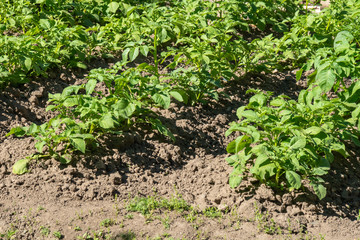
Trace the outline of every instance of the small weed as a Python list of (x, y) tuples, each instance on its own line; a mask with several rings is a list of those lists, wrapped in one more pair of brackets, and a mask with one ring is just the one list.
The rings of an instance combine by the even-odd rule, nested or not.
[(236, 224), (234, 228), (235, 230), (239, 230), (241, 225), (240, 220), (236, 221)]
[(144, 197), (142, 198), (136, 197), (130, 201), (130, 202), (127, 206), (127, 211), (139, 212), (145, 215), (152, 213), (154, 210), (164, 208), (168, 210), (175, 210), (179, 212), (182, 212), (190, 209), (190, 207), (186, 202), (184, 199), (182, 199), (180, 195), (175, 196), (169, 199), (159, 198), (159, 199), (154, 196)]
[[(92, 234), (91, 234), (88, 232), (84, 233), (82, 236), (78, 236), (77, 239), (82, 240), (92, 240), (109, 239), (113, 239), (110, 233), (105, 234), (102, 230), (98, 231), (92, 231)], [(90, 232), (90, 229), (89, 230)]]
[(14, 236), (15, 238), (17, 231), (18, 233), (18, 230), (13, 228), (12, 226), (11, 229), (7, 230), (7, 232), (3, 234), (1, 232), (0, 235), (0, 239), (9, 240), (14, 239)]
[(120, 212), (119, 204), (118, 200), (118, 196), (119, 195), (115, 194), (114, 201), (114, 206), (116, 214), (117, 217)]
[(212, 207), (205, 209), (204, 214), (206, 217), (213, 218), (220, 218), (222, 217), (222, 213), (216, 208), (215, 207)]
[(171, 224), (169, 216), (167, 215), (163, 218), (160, 217), (160, 219), (165, 229), (169, 229), (170, 227), (170, 222)]
[(124, 228), (124, 224), (123, 219), (119, 225), (120, 228)]
[(153, 214), (151, 213), (147, 215), (145, 215), (145, 223), (148, 224), (152, 222), (153, 222), (154, 218), (153, 220)]
[(82, 213), (83, 215), (82, 209), (80, 213), (76, 212), (77, 217), (79, 220), (83, 220), (83, 218)]
[(88, 239), (92, 239), (91, 234), (90, 236), (87, 232), (85, 233), (81, 236), (78, 236), (77, 239), (82, 240)]
[(197, 232), (196, 239), (199, 240), (208, 239), (205, 235), (205, 233), (201, 231), (198, 230)]
[(160, 205), (158, 201), (153, 197), (141, 198), (136, 197), (128, 204), (127, 209), (128, 211), (137, 212), (139, 212), (144, 215), (150, 214), (152, 211), (160, 207)]
[(293, 230), (292, 229), (292, 224), (290, 219), (289, 218), (287, 219), (288, 225), (288, 233), (291, 234), (292, 234)]
[(103, 220), (100, 224), (100, 226), (105, 227), (113, 226), (115, 224), (115, 220), (111, 219), (107, 219)]
[(163, 207), (168, 209), (169, 210), (175, 210), (179, 212), (182, 212), (190, 209), (190, 207), (188, 203), (184, 200), (180, 194), (177, 194), (168, 200), (166, 199), (162, 199), (161, 204)]
[(136, 238), (136, 234), (129, 230), (128, 232), (120, 234), (115, 237), (115, 239), (128, 240), (135, 240)]
[[(282, 234), (282, 230), (281, 230), (280, 226), (278, 226), (274, 220), (273, 218), (269, 219), (269, 213), (267, 212), (264, 214), (261, 212), (256, 204), (254, 204), (255, 210), (255, 221), (259, 222), (258, 223), (258, 227), (259, 231), (264, 231), (265, 233), (273, 235), (274, 234)], [(291, 226), (289, 223), (289, 234), (290, 232)]]
[(146, 239), (153, 240), (176, 240), (173, 238), (169, 236), (172, 236), (168, 233), (166, 233), (162, 234), (161, 236), (159, 236), (152, 238), (146, 237)]
[(75, 226), (74, 229), (76, 231), (82, 231), (82, 230), (79, 226)]
[(161, 235), (164, 237), (167, 238), (171, 237), (170, 236), (170, 234), (169, 233), (165, 233)]
[(319, 234), (320, 240), (325, 240), (325, 235)]
[(39, 210), (37, 211), (45, 210), (45, 208), (41, 206), (38, 206), (37, 210)]
[(133, 219), (134, 216), (132, 214), (128, 214), (124, 216), (124, 218), (129, 219)]
[(185, 216), (185, 220), (190, 223), (193, 223), (198, 218), (198, 214), (196, 210), (193, 208), (191, 208), (191, 211), (186, 215)]
[(51, 232), (49, 228), (44, 226), (41, 226), (40, 229), (40, 233), (44, 236), (48, 236), (50, 233)]
[(60, 231), (55, 231), (54, 233), (53, 231), (53, 236), (58, 239), (63, 239), (64, 237), (61, 233)]
[(277, 225), (273, 219), (270, 219), (270, 223), (266, 224), (264, 227), (264, 231), (265, 233), (273, 235), (273, 234), (277, 234), (281, 235), (282, 233), (280, 226)]

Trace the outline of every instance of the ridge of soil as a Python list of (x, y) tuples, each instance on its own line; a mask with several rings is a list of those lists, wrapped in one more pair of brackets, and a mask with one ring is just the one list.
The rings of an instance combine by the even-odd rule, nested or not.
[[(2, 92), (0, 103), (3, 106), (0, 111), (0, 234), (13, 229), (17, 229), (15, 239), (47, 239), (53, 237), (40, 233), (45, 226), (53, 231), (59, 230), (65, 239), (74, 239), (87, 233), (95, 234), (97, 230), (106, 231), (115, 239), (143, 239), (162, 236), (162, 240), (168, 236), (187, 239), (294, 239), (310, 238), (341, 239), (353, 239), (360, 236), (360, 226), (358, 222), (360, 199), (359, 149), (354, 149), (352, 156), (348, 160), (337, 156), (330, 174), (326, 176), (328, 196), (320, 202), (311, 191), (285, 193), (271, 189), (251, 178), (243, 182), (239, 188), (231, 189), (228, 184), (228, 175), (232, 170), (225, 160), (228, 155), (225, 150), (227, 145), (234, 137), (224, 138), (230, 122), (236, 121), (236, 109), (247, 103), (249, 96), (245, 94), (246, 90), (253, 87), (296, 98), (299, 91), (304, 88), (304, 81), (296, 83), (294, 72), (282, 73), (248, 75), (237, 81), (227, 82), (221, 90), (231, 97), (222, 96), (219, 101), (209, 100), (208, 104), (199, 104), (195, 106), (185, 106), (180, 103), (172, 103), (168, 110), (158, 110), (161, 120), (176, 136), (175, 144), (150, 131), (129, 132), (120, 138), (110, 137), (104, 139), (104, 144), (93, 152), (81, 157), (76, 165), (63, 166), (52, 160), (32, 164), (32, 172), (19, 176), (11, 174), (11, 168), (15, 161), (35, 152), (33, 138), (3, 137), (13, 126), (44, 122), (53, 115), (45, 112), (47, 94), (58, 92), (70, 84), (82, 82), (87, 73), (63, 70), (53, 72), (48, 79), (44, 78), (17, 88), (9, 88)], [(165, 198), (181, 195), (185, 201), (203, 213), (210, 207), (214, 207), (223, 212), (222, 220), (200, 216), (196, 223), (187, 221), (180, 212), (154, 212), (157, 217), (150, 221), (139, 213), (129, 213), (126, 209), (126, 201), (135, 196), (154, 196)], [(100, 224), (105, 219), (115, 219), (116, 224), (106, 227)], [(162, 226), (164, 215), (171, 221), (169, 229)], [(270, 235), (266, 233), (271, 227), (278, 229), (282, 233)], [(99, 62), (96, 66), (108, 66), (107, 62)]]

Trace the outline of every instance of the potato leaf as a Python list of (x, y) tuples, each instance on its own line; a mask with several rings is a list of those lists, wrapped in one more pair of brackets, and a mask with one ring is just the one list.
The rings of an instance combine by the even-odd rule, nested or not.
[(149, 51), (149, 47), (145, 45), (144, 45), (140, 47), (140, 52), (143, 56), (147, 57)]
[(286, 171), (285, 176), (286, 174), (286, 178), (290, 186), (290, 188), (297, 189), (299, 189), (300, 188), (302, 184), (301, 183), (301, 179), (300, 175), (293, 171)]
[(296, 79), (298, 82), (301, 78), (303, 71), (302, 67), (301, 69), (299, 69), (296, 73)]
[(39, 24), (43, 29), (47, 30), (50, 29), (51, 25), (49, 20), (47, 19), (41, 19), (39, 20)]
[(72, 155), (70, 154), (61, 154), (63, 155), (59, 156), (59, 160), (61, 164), (67, 164), (71, 163), (72, 159)]
[(163, 134), (165, 136), (169, 137), (174, 141), (175, 141), (175, 137), (168, 128), (164, 125), (162, 123), (159, 119), (158, 119), (153, 118), (149, 119), (151, 124), (152, 124), (153, 129), (155, 129), (159, 131), (159, 133)]
[(131, 48), (129, 52), (129, 55), (130, 61), (133, 61), (138, 57), (139, 53), (139, 47), (134, 47), (136, 48)]
[(181, 89), (176, 89), (171, 91), (168, 93), (173, 97), (180, 102), (185, 102), (183, 103), (187, 104), (189, 96), (188, 98), (187, 92)]
[(230, 173), (229, 178), (229, 184), (231, 188), (235, 188), (240, 185), (241, 182), (243, 178), (242, 173), (242, 172), (237, 169), (234, 169), (232, 173)]
[(315, 126), (313, 126), (304, 130), (304, 133), (311, 135), (316, 135), (322, 131), (322, 128)]
[(25, 135), (26, 133), (25, 129), (22, 127), (16, 127), (12, 128), (9, 132), (9, 133), (6, 134), (6, 138), (7, 137), (13, 134), (18, 137), (21, 137)]
[(20, 159), (22, 160), (18, 160), (13, 166), (12, 173), (17, 175), (21, 175), (27, 172), (28, 172), (28, 165), (30, 161), (29, 159)]
[(71, 138), (71, 143), (74, 147), (76, 149), (85, 154), (86, 148), (86, 144), (84, 139), (80, 138)]
[(256, 121), (258, 120), (258, 116), (257, 113), (252, 110), (246, 110), (242, 112), (241, 115), (241, 116), (246, 118), (251, 121)]
[(32, 60), (30, 58), (26, 58), (24, 62), (25, 66), (28, 71), (30, 71), (32, 66)]
[(43, 148), (46, 144), (46, 142), (44, 141), (40, 141), (35, 144), (35, 148), (36, 148), (38, 152), (42, 153), (43, 152)]
[(100, 127), (104, 128), (105, 129), (111, 129), (115, 127), (115, 124), (113, 118), (111, 114), (107, 114), (105, 115), (100, 119), (99, 123)]
[(166, 109), (169, 108), (170, 104), (170, 96), (168, 95), (166, 95), (162, 93), (155, 93), (152, 97), (153, 101), (162, 107)]
[(315, 193), (321, 201), (324, 197), (325, 199), (326, 193), (326, 189), (322, 184), (314, 182), (311, 182), (310, 184), (312, 187)]
[(331, 89), (334, 85), (336, 80), (336, 75), (332, 69), (328, 68), (327, 68), (318, 72), (316, 76), (316, 81), (319, 85), (323, 92), (327, 92), (331, 90)]
[(85, 86), (86, 94), (91, 95), (94, 90), (96, 86), (97, 82), (95, 79), (90, 79), (86, 84)]
[(72, 96), (74, 97), (70, 97), (66, 98), (64, 102), (63, 103), (64, 106), (67, 107), (71, 107), (75, 106), (79, 104), (78, 99), (76, 96)]
[(303, 148), (306, 146), (306, 138), (301, 136), (294, 136), (290, 141), (290, 149), (294, 150), (298, 149)]
[(257, 94), (253, 96), (252, 96), (249, 101), (250, 104), (248, 105), (257, 106), (264, 106), (267, 102), (267, 97), (263, 94)]
[(119, 3), (117, 2), (111, 2), (108, 6), (108, 12), (112, 13), (116, 13), (116, 11), (117, 11), (119, 7)]

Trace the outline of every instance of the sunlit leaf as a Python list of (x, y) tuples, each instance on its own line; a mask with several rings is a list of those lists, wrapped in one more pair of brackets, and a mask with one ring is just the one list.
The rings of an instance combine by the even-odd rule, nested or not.
[(108, 11), (111, 13), (116, 13), (116, 11), (117, 11), (119, 7), (119, 3), (117, 2), (111, 2), (108, 6)]
[(107, 114), (101, 118), (99, 122), (100, 126), (105, 129), (111, 129), (115, 127), (115, 124), (112, 116), (110, 115), (112, 114)]
[(316, 83), (318, 83), (321, 88), (323, 92), (327, 92), (331, 90), (331, 89), (334, 85), (336, 80), (336, 75), (332, 69), (324, 69), (320, 71), (319, 71), (316, 76)]
[(85, 154), (86, 148), (86, 144), (84, 139), (80, 138), (71, 138), (71, 142), (72, 144), (75, 148), (76, 149)]
[(20, 159), (22, 160), (18, 160), (13, 166), (12, 173), (15, 174), (20, 175), (25, 173), (28, 172), (28, 165), (30, 161), (29, 159)]
[(170, 97), (171, 96), (167, 95), (161, 93), (157, 93), (153, 95), (152, 98), (154, 101), (154, 102), (158, 104), (162, 107), (166, 109), (170, 106)]
[(302, 184), (301, 183), (301, 179), (300, 175), (293, 171), (287, 171), (285, 172), (286, 178), (287, 180), (290, 185), (291, 188), (298, 189), (300, 188)]

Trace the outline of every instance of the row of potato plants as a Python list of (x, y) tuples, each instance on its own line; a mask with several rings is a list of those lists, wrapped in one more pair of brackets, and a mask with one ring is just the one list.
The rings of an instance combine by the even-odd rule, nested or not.
[[(156, 32), (161, 38), (162, 45), (168, 47), (175, 44), (174, 50), (169, 49), (167, 55), (176, 58), (185, 53), (188, 58), (199, 66), (204, 62), (208, 64), (218, 59), (234, 62), (233, 70), (243, 60), (236, 56), (250, 56), (246, 60), (247, 67), (251, 66), (251, 49), (238, 48), (237, 45), (244, 45), (242, 38), (237, 36), (242, 32), (252, 32), (250, 26), (256, 26), (262, 30), (271, 25), (279, 31), (286, 29), (286, 20), (298, 7), (289, 0), (285, 8), (279, 11), (280, 1), (253, 1), (249, 3), (245, 1), (236, 1), (218, 2), (197, 0), (169, 2), (165, 1), (145, 1), (141, 3), (134, 1), (120, 1), (100, 0), (96, 1), (52, 0), (16, 0), (14, 1), (1, 1), (0, 6), (0, 29), (4, 33), (0, 38), (0, 82), (4, 85), (11, 83), (22, 83), (29, 80), (34, 75), (45, 75), (50, 68), (62, 66), (86, 68), (86, 62), (96, 54), (105, 57), (111, 57), (118, 52), (123, 52), (132, 61), (136, 59), (140, 53), (146, 54), (149, 48), (153, 46), (153, 36)], [(226, 48), (228, 53), (235, 52), (230, 56), (219, 56), (221, 48)], [(229, 69), (229, 63), (219, 65), (224, 65)], [(217, 45), (217, 50), (213, 49), (213, 45)], [(222, 44), (216, 44), (219, 40)]]
[(85, 6), (92, 1), (84, 1), (78, 2), (66, 0), (18, 0), (14, 1), (0, 1), (0, 29), (3, 33), (0, 37), (0, 83), (2, 87), (6, 86), (10, 83), (14, 84), (23, 83), (30, 80), (31, 76), (36, 75), (46, 75), (46, 71), (53, 67), (65, 65), (66, 66), (86, 68), (84, 62), (92, 53), (97, 46), (101, 46), (95, 35), (91, 34), (89, 26), (94, 24), (91, 20), (96, 21), (95, 15), (87, 14)]
[[(358, 25), (360, 1), (332, 1), (331, 7), (318, 14), (310, 14), (296, 16), (291, 30), (280, 39), (276, 39), (273, 43), (277, 45), (274, 52), (283, 52), (276, 60), (292, 60), (293, 67), (301, 67), (296, 76), (298, 80), (304, 71), (315, 70), (307, 77), (309, 88), (301, 91), (296, 102), (283, 95), (271, 98), (271, 93), (252, 90), (255, 95), (250, 98), (249, 104), (238, 109), (237, 114), (239, 121), (233, 123), (225, 135), (238, 131), (242, 134), (228, 145), (227, 151), (232, 154), (227, 160), (234, 168), (230, 175), (229, 182), (232, 187), (237, 187), (248, 172), (263, 182), (275, 187), (292, 190), (302, 188), (307, 181), (320, 200), (327, 196), (323, 176), (329, 172), (330, 166), (334, 159), (333, 153), (337, 152), (344, 157), (348, 157), (348, 147), (352, 144), (356, 147), (360, 147), (359, 137), (360, 133), (360, 103), (359, 60)], [(326, 94), (330, 92), (336, 93), (337, 97), (329, 99)], [(345, 79), (350, 80), (350, 86), (345, 83)]]

